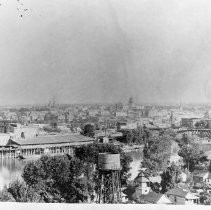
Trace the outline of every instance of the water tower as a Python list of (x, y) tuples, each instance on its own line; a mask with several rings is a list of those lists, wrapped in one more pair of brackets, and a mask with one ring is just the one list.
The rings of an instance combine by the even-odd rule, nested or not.
[(100, 153), (99, 152), (98, 160), (99, 178), (98, 176), (99, 183), (98, 190), (98, 202), (101, 203), (121, 203), (121, 173), (120, 175), (121, 169), (120, 158), (120, 154)]

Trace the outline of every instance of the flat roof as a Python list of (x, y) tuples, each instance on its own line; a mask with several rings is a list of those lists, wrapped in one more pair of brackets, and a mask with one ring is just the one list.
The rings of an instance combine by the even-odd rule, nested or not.
[(67, 134), (65, 135), (54, 135), (40, 136), (30, 139), (23, 139), (15, 140), (15, 142), (22, 146), (25, 145), (33, 145), (50, 144), (69, 143), (76, 143), (89, 142), (91, 143), (95, 140), (92, 138), (77, 134)]

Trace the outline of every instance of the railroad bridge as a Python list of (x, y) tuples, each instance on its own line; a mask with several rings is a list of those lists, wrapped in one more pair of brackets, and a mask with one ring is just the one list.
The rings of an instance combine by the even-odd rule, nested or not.
[(206, 137), (211, 138), (211, 129), (200, 129), (195, 128), (191, 129), (186, 129), (178, 130), (177, 133), (184, 133), (189, 134), (196, 135), (202, 138)]

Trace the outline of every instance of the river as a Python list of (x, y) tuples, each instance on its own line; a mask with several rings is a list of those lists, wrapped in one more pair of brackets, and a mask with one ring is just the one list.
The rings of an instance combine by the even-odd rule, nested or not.
[(127, 152), (128, 155), (132, 157), (133, 160), (130, 165), (131, 169), (130, 168), (131, 178), (130, 176), (129, 180), (133, 180), (138, 175), (140, 168), (141, 162), (143, 158), (143, 149), (137, 149), (139, 150), (135, 150), (133, 151)]

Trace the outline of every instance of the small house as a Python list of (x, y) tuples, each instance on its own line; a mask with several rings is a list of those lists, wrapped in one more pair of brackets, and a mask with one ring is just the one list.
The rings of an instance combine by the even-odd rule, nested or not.
[(196, 196), (187, 190), (179, 188), (174, 188), (166, 192), (167, 197), (175, 204), (178, 205), (184, 205), (199, 204), (199, 197)]

